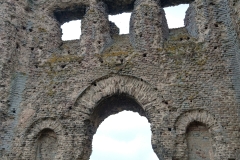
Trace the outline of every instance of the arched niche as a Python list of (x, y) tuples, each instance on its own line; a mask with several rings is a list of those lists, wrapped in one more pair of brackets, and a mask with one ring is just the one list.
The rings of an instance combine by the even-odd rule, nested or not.
[[(211, 158), (216, 159), (221, 159), (221, 156), (223, 151), (222, 149), (226, 147), (225, 144), (225, 139), (223, 133), (223, 128), (215, 117), (208, 112), (204, 110), (191, 110), (180, 115), (176, 121), (174, 126), (176, 131), (175, 150), (174, 156), (174, 160), (189, 160), (189, 153), (191, 153), (188, 143), (192, 136), (190, 134), (195, 132), (195, 130), (197, 130), (199, 136), (202, 131), (202, 138), (204, 135), (208, 136), (208, 140), (209, 140), (206, 144), (208, 143), (210, 146), (208, 147), (213, 149), (213, 154), (212, 156), (210, 152), (209, 154), (209, 158), (211, 155)], [(197, 141), (201, 142), (202, 141), (197, 138), (194, 140)], [(198, 137), (201, 138), (201, 136)]]
[(195, 159), (202, 160), (211, 160), (213, 159), (213, 155), (212, 142), (211, 136), (207, 127), (205, 124), (200, 122), (195, 121), (191, 123), (190, 123), (188, 127), (187, 128), (186, 135), (188, 155), (188, 160), (197, 160)]
[(52, 160), (56, 158), (57, 150), (58, 146), (57, 137), (56, 133), (51, 129), (45, 128), (47, 129), (43, 129), (39, 134), (36, 144), (36, 160)]
[[(20, 150), (21, 150), (21, 158), (24, 159), (44, 160), (61, 159), (66, 155), (69, 149), (70, 144), (66, 140), (64, 135), (65, 129), (62, 125), (57, 119), (53, 118), (42, 118), (35, 121), (29, 126), (27, 128), (23, 136), (20, 144), (23, 144), (21, 145), (17, 145), (15, 149)], [(23, 148), (18, 148), (18, 147), (22, 147)]]
[(155, 152), (160, 160), (162, 160), (164, 156), (164, 152), (163, 145), (157, 140), (160, 136), (156, 128), (162, 124), (164, 124), (163, 120), (167, 110), (167, 106), (163, 104), (161, 95), (159, 97), (158, 91), (149, 84), (140, 79), (134, 77), (126, 76), (112, 75), (112, 76), (99, 79), (92, 83), (92, 85), (85, 89), (79, 96), (75, 102), (73, 107), (70, 112), (74, 113), (73, 120), (81, 117), (84, 123), (80, 124), (76, 128), (81, 128), (84, 136), (80, 141), (79, 148), (82, 148), (81, 153), (77, 156), (82, 160), (88, 160), (91, 154), (91, 149), (92, 139), (100, 123), (106, 118), (110, 115), (117, 113), (124, 110), (128, 110), (136, 112), (146, 117), (151, 125), (152, 137), (152, 145)]

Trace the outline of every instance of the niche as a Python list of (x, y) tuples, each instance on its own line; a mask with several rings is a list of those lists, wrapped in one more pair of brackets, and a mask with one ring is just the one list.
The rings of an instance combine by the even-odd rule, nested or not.
[(205, 124), (198, 122), (193, 122), (188, 126), (187, 131), (187, 137), (188, 155), (188, 160), (212, 160), (213, 158), (213, 152), (211, 142), (211, 137), (207, 127)]
[(41, 131), (37, 140), (36, 149), (37, 149), (36, 154), (36, 160), (51, 160), (55, 159), (56, 154), (57, 150), (57, 136), (55, 132), (53, 130), (49, 129), (45, 129)]

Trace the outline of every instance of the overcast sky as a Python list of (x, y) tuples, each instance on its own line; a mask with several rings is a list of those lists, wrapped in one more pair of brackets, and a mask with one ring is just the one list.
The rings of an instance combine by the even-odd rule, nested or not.
[[(118, 114), (110, 116), (103, 121), (93, 138), (93, 151), (90, 160), (158, 160), (157, 155), (153, 152), (151, 144), (151, 136), (150, 125), (145, 117), (140, 116), (138, 113), (134, 113), (129, 111), (123, 111)], [(183, 27), (184, 23), (183, 21), (188, 5), (180, 5), (176, 7), (172, 7), (164, 8), (169, 28), (174, 28)], [(81, 33), (80, 28), (81, 21), (73, 21), (62, 25), (63, 34), (62, 39), (64, 40), (79, 39)], [(109, 16), (109, 20), (114, 22), (120, 29), (120, 34), (129, 34), (129, 27), (130, 13), (124, 13), (124, 14), (113, 16)]]

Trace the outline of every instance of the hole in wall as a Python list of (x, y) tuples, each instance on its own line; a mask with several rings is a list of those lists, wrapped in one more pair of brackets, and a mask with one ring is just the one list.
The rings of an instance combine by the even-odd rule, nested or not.
[(61, 67), (62, 69), (66, 67), (66, 64), (62, 64)]
[(81, 21), (86, 13), (87, 6), (83, 5), (73, 5), (75, 6), (70, 6), (66, 8), (57, 8), (53, 13), (55, 18), (61, 26), (63, 35), (62, 36), (62, 40), (65, 41), (70, 40), (79, 39), (81, 34)]
[(168, 105), (168, 101), (164, 100), (162, 102), (166, 104), (167, 105)]
[(16, 44), (16, 49), (19, 49), (20, 46), (18, 42)]
[(119, 28), (120, 32), (119, 34), (128, 34), (129, 32), (129, 26), (131, 13), (126, 13), (125, 11), (125, 13), (114, 15), (109, 15), (109, 21), (114, 22), (117, 27)]
[(68, 22), (64, 23), (61, 27), (62, 31), (62, 40), (64, 41), (73, 40), (80, 39), (81, 31), (81, 20), (75, 20), (73, 21)]
[(186, 12), (189, 6), (189, 4), (180, 4), (182, 5), (173, 6), (164, 8), (165, 13), (169, 28), (177, 28), (184, 27), (184, 20)]
[(93, 144), (92, 142), (93, 149), (92, 154), (89, 160), (97, 160), (101, 159), (108, 160), (121, 160), (126, 159), (137, 160), (141, 159), (142, 160), (158, 160), (158, 159), (152, 148), (151, 143), (151, 134), (150, 125), (145, 117), (141, 116), (137, 113), (130, 111), (123, 111), (117, 114), (112, 115), (107, 118), (102, 122), (93, 138)]

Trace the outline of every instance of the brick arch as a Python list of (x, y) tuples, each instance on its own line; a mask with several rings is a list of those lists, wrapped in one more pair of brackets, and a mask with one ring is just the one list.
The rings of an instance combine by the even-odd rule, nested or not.
[[(91, 148), (92, 138), (95, 133), (96, 129), (89, 124), (92, 118), (92, 115), (96, 115), (96, 109), (103, 101), (116, 95), (121, 95), (123, 94), (128, 96), (137, 103), (140, 108), (139, 109), (143, 111), (145, 116), (151, 124), (152, 132), (152, 146), (158, 141), (155, 140), (159, 137), (153, 128), (158, 128), (159, 125), (163, 124), (163, 118), (165, 114), (166, 116), (167, 106), (163, 105), (161, 97), (156, 89), (154, 89), (151, 85), (144, 81), (135, 77), (115, 75), (112, 76), (103, 78), (94, 82), (84, 91), (79, 95), (75, 102), (71, 111), (75, 113), (75, 118), (77, 113), (79, 117), (84, 118), (80, 121), (88, 122), (83, 124), (78, 128), (83, 128), (83, 132), (89, 136), (85, 139), (89, 142), (83, 142), (79, 147), (83, 146), (85, 147), (79, 155), (80, 159), (86, 160), (89, 159), (91, 152)], [(159, 145), (157, 147), (153, 147), (155, 152), (158, 156), (160, 160), (163, 159), (163, 153), (161, 147), (163, 146)], [(93, 128), (93, 129), (89, 131), (89, 126)], [(158, 112), (160, 108), (161, 112)]]
[(117, 94), (125, 93), (135, 98), (136, 101), (140, 104), (144, 111), (148, 112), (151, 108), (159, 106), (161, 108), (162, 108), (161, 103), (162, 103), (161, 98), (159, 95), (158, 91), (155, 89), (149, 84), (140, 79), (133, 77), (127, 76), (123, 76), (115, 75), (117, 76), (113, 76), (98, 80), (92, 83), (92, 85), (90, 86), (81, 93), (76, 100), (74, 104), (74, 109), (79, 112), (81, 112), (90, 115), (96, 106), (103, 98)]
[(192, 122), (199, 122), (205, 125), (206, 125), (207, 128), (211, 136), (212, 140), (212, 146), (214, 149), (216, 153), (215, 154), (215, 158), (217, 159), (221, 159), (219, 156), (222, 154), (217, 154), (223, 152), (224, 144), (223, 128), (216, 118), (211, 114), (208, 112), (204, 110), (193, 110), (191, 111), (186, 112), (179, 116), (174, 125), (176, 133), (176, 140), (175, 144), (176, 150), (174, 157), (176, 160), (183, 159), (187, 159), (186, 150), (187, 152), (187, 146), (186, 137), (187, 129)]
[[(22, 158), (25, 159), (34, 159), (36, 154), (36, 148), (35, 146), (39, 137), (39, 135), (42, 131), (46, 130), (50, 130), (54, 132), (56, 134), (58, 142), (58, 151), (56, 152), (61, 153), (62, 151), (62, 147), (65, 147), (60, 145), (66, 144), (65, 139), (63, 135), (64, 131), (64, 129), (62, 125), (59, 121), (54, 118), (41, 118), (32, 123), (27, 129), (24, 134), (22, 142), (26, 144), (22, 150), (24, 151), (22, 155)], [(64, 153), (60, 154), (59, 153), (57, 159), (61, 158), (62, 155), (64, 155)]]

